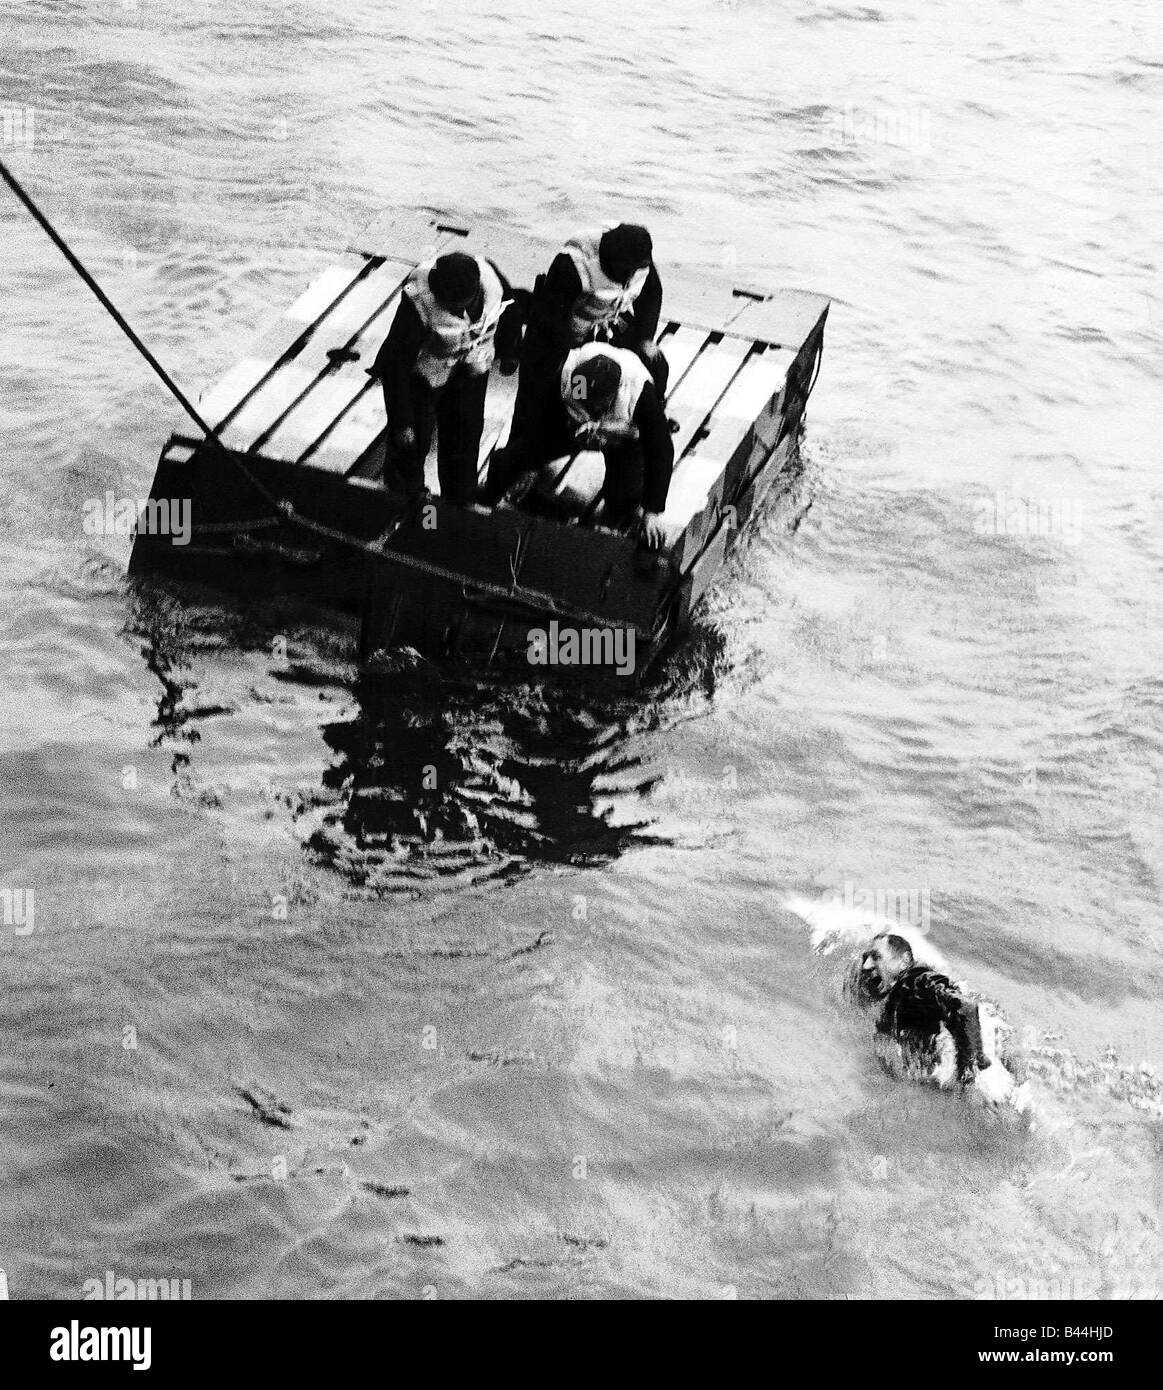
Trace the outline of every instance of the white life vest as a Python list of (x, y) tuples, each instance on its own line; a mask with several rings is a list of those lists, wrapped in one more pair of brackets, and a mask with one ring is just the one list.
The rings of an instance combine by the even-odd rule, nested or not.
[[(579, 443), (600, 447), (607, 443), (637, 439), (639, 432), (633, 418), (644, 387), (651, 379), (650, 373), (637, 355), (628, 350), (609, 347), (599, 343), (588, 343), (567, 354), (561, 373), (560, 383), (561, 395)], [(613, 400), (600, 417), (595, 419), (587, 409), (575, 378), (578, 368), (590, 358), (599, 353), (613, 357), (621, 368), (621, 379)]]
[(622, 284), (610, 279), (601, 267), (599, 249), (605, 229), (581, 234), (568, 241), (563, 249), (570, 257), (579, 275), (582, 289), (572, 309), (569, 326), (572, 342), (580, 344), (598, 337), (609, 338), (624, 318), (628, 316), (648, 277), (650, 266), (635, 271), (628, 283)]
[(492, 266), (481, 257), (476, 257), (484, 295), (483, 309), (479, 318), (471, 322), (462, 314), (451, 312), (440, 305), (430, 287), (429, 276), (436, 260), (419, 265), (412, 273), (404, 289), (428, 331), (414, 368), (432, 387), (444, 386), (457, 364), (463, 364), (470, 375), (483, 375), (490, 370), (495, 358), (494, 337), (506, 303), (502, 284)]

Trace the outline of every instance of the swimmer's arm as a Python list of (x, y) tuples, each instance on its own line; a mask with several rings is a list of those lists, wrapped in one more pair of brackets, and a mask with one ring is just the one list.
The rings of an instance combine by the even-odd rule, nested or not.
[(970, 1084), (978, 1071), (989, 1066), (990, 1060), (985, 1056), (977, 1004), (966, 998), (950, 985), (933, 981), (933, 992), (944, 1022), (955, 1044), (958, 1078), (964, 1084)]

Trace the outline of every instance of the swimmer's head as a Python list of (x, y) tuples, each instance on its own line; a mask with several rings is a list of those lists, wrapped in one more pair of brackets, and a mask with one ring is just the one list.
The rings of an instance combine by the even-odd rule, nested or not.
[(907, 941), (901, 936), (885, 933), (877, 936), (863, 954), (860, 967), (860, 988), (869, 998), (884, 998), (900, 975), (913, 964), (913, 953)]

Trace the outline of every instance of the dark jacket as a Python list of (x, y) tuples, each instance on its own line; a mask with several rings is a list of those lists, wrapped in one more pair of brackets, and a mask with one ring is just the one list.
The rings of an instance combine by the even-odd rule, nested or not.
[(961, 994), (947, 976), (927, 967), (913, 965), (899, 976), (888, 993), (877, 1028), (880, 1033), (894, 1037), (904, 1048), (919, 1053), (925, 1061), (936, 1060), (936, 1045), (940, 1026), (945, 1025), (955, 1045), (958, 1076), (964, 1082), (970, 1081), (976, 1071), (990, 1065), (984, 1051), (977, 1006)]
[(674, 443), (664, 409), (653, 383), (648, 381), (644, 386), (632, 418), (638, 430), (643, 457), (644, 474), (643, 509), (648, 512), (662, 513), (665, 509), (674, 463)]
[[(569, 323), (575, 301), (582, 292), (582, 283), (576, 266), (568, 253), (560, 252), (554, 259), (547, 273), (537, 281), (530, 311), (531, 326), (538, 338), (545, 338), (550, 356), (563, 359), (572, 346)], [(641, 342), (655, 338), (662, 306), (662, 284), (656, 268), (652, 264), (642, 289), (614, 337), (616, 345), (634, 350)]]

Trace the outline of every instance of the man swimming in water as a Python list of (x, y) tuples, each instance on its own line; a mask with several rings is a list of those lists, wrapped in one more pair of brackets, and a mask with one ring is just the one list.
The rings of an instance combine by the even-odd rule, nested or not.
[(909, 942), (897, 934), (883, 933), (877, 936), (862, 955), (855, 988), (863, 1003), (882, 1006), (876, 1033), (885, 1044), (895, 1043), (905, 1070), (942, 1082), (953, 1079), (942, 1066), (941, 1031), (944, 1027), (952, 1041), (955, 1053), (955, 1078), (961, 1085), (969, 1085), (992, 1064), (985, 1052), (977, 1004), (960, 992), (948, 976), (931, 967), (916, 964)]

